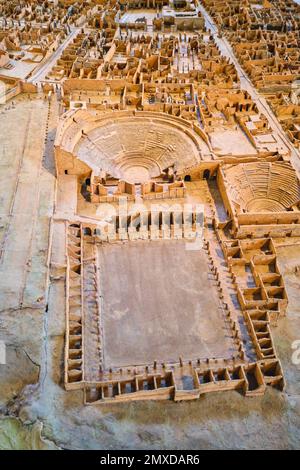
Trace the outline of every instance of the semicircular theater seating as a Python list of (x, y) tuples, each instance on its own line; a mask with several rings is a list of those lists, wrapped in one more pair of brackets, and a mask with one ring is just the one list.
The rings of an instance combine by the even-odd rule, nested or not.
[(282, 212), (290, 209), (300, 202), (300, 187), (298, 178), (296, 172), (289, 163), (284, 163), (278, 162), (274, 163), (266, 162), (256, 162), (232, 166), (224, 170), (226, 181), (227, 190), (230, 198), (234, 204), (238, 213)]
[(176, 169), (180, 170), (198, 163), (201, 159), (202, 152), (206, 145), (191, 123), (180, 118), (160, 113), (118, 111), (102, 113), (93, 113), (81, 110), (66, 113), (61, 121), (55, 142), (56, 148), (61, 149), (87, 165), (97, 175), (102, 169), (114, 177), (132, 182), (144, 182), (160, 175), (165, 169), (175, 165)]

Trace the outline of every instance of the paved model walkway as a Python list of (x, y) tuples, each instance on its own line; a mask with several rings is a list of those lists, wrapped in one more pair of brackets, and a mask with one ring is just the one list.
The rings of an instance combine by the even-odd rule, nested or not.
[(47, 75), (55, 65), (60, 57), (61, 57), (65, 49), (69, 46), (79, 33), (82, 29), (82, 27), (75, 27), (71, 32), (63, 43), (60, 45), (47, 62), (29, 78), (28, 81), (30, 83), (34, 83), (46, 81)]
[[(48, 142), (52, 135), (53, 119), (57, 118), (55, 102), (48, 103), (41, 97), (37, 96), (26, 101), (19, 97), (15, 100), (15, 105), (9, 109), (1, 108), (0, 119), (0, 126), (3, 131), (3, 135), (1, 139), (0, 160), (1, 189), (0, 194), (1, 207), (0, 216), (0, 310), (13, 309), (22, 307), (40, 308), (45, 305), (45, 290), (47, 275), (47, 263), (50, 229), (50, 218), (53, 212), (53, 207), (55, 184), (55, 176), (45, 167), (48, 159), (53, 158), (49, 155), (50, 149), (50, 144), (45, 147), (45, 135)], [(49, 130), (45, 132), (48, 124)]]

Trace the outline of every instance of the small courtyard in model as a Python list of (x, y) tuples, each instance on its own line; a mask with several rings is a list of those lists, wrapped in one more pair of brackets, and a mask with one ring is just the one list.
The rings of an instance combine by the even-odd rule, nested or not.
[(104, 351), (104, 364), (106, 368), (153, 364), (154, 361), (176, 361), (178, 357), (195, 359), (210, 357), (230, 357), (234, 351), (230, 328), (220, 301), (213, 277), (209, 272), (208, 261), (204, 251), (187, 251), (185, 242), (181, 240), (159, 241), (132, 241), (125, 244), (104, 244), (98, 248), (99, 280), (101, 299)]

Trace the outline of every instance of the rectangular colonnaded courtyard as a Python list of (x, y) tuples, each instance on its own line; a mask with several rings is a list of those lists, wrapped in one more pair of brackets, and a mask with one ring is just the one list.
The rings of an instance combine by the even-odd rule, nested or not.
[(99, 282), (101, 295), (101, 321), (103, 332), (102, 344), (104, 344), (104, 365), (106, 369), (119, 367), (150, 364), (156, 360), (164, 362), (178, 362), (180, 356), (183, 360), (219, 357), (231, 357), (234, 350), (230, 329), (225, 320), (225, 315), (220, 302), (215, 282), (209, 270), (207, 256), (204, 250), (190, 251), (186, 249), (186, 243), (182, 240), (165, 240), (163, 241), (133, 241), (122, 243), (114, 243), (98, 245)]

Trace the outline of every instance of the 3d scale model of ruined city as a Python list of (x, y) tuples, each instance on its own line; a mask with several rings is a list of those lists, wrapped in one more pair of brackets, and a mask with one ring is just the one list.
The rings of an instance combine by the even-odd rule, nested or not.
[[(82, 410), (113, 410), (113, 403), (134, 402), (134, 406), (152, 406), (147, 400), (191, 401), (200, 408), (209, 394), (215, 402), (225, 392), (250, 404), (252, 400), (262, 400), (269, 392), (273, 396), (298, 395), (292, 378), (299, 377), (299, 367), (292, 363), (293, 345), (300, 337), (300, 6), (292, 0), (0, 0), (0, 275), (0, 338), (6, 345), (6, 364), (0, 365), (0, 408), (17, 417), (21, 408), (24, 422), (47, 421), (43, 414), (51, 401)], [(173, 404), (175, 414), (182, 405)]]

